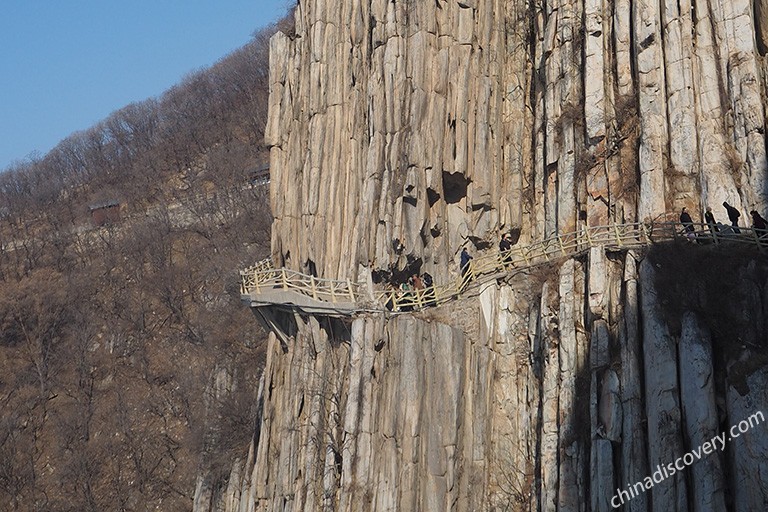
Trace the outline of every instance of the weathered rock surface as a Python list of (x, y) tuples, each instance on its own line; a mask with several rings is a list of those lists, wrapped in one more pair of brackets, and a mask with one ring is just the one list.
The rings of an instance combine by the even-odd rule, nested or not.
[[(573, 3), (563, 0), (533, 3), (494, 0), (425, 2), (376, 0), (351, 0), (340, 2), (303, 1), (296, 10), (296, 38), (278, 34), (272, 41), (270, 114), (266, 140), (272, 148), (273, 257), (298, 270), (313, 262), (321, 275), (353, 277), (358, 262), (385, 268), (408, 254), (423, 258), (427, 269), (444, 271), (465, 242), (495, 241), (498, 233), (520, 228), (523, 241), (575, 229), (581, 221), (593, 225), (649, 218), (686, 206), (701, 219), (706, 206), (712, 206), (718, 219), (725, 220), (724, 199), (745, 212), (766, 207), (763, 59), (758, 49), (764, 21), (753, 14), (747, 1), (706, 3), (598, 2)], [(405, 245), (402, 255), (393, 250), (395, 239)]]
[[(485, 287), (479, 296), (420, 313), (391, 317), (368, 315), (346, 322), (298, 315), (284, 317), (284, 332), (292, 333), (285, 344), (272, 335), (263, 388), (264, 411), (259, 434), (245, 460), (234, 462), (230, 483), (214, 510), (502, 510), (611, 510), (622, 501), (625, 510), (759, 510), (768, 502), (768, 481), (763, 478), (766, 453), (765, 421), (704, 455), (685, 469), (637, 492), (636, 485), (687, 453), (699, 449), (727, 428), (768, 408), (765, 364), (768, 354), (765, 338), (747, 350), (733, 348), (720, 323), (724, 317), (706, 318), (706, 296), (692, 301), (689, 290), (659, 289), (670, 279), (680, 279), (679, 272), (652, 254), (636, 264), (639, 254), (591, 251), (587, 259), (574, 259)], [(768, 286), (731, 293), (735, 312), (748, 307), (755, 294), (768, 297)], [(734, 320), (733, 326), (746, 333), (766, 318), (760, 314)], [(744, 279), (768, 275), (768, 265), (734, 268)], [(685, 312), (686, 304), (704, 303), (701, 313)], [(667, 305), (677, 292), (683, 294), (674, 308)]]
[[(493, 251), (501, 232), (519, 232), (521, 243), (584, 226), (653, 218), (686, 205), (695, 215), (711, 205), (718, 220), (726, 220), (720, 205), (725, 199), (743, 212), (766, 207), (764, 5), (743, 0), (677, 3), (466, 0), (459, 1), (311, 0), (297, 6), (295, 38), (277, 34), (272, 41), (268, 143), (271, 147), (274, 263), (302, 270), (315, 267), (319, 276), (356, 279), (362, 266), (397, 270), (414, 261), (441, 283), (455, 278), (460, 247)], [(639, 491), (631, 487), (732, 424), (766, 408), (766, 278), (762, 266), (733, 264), (736, 286), (723, 291), (726, 307), (705, 283), (717, 273), (686, 275), (644, 253), (611, 253), (597, 247), (578, 257), (496, 281), (450, 305), (410, 316), (360, 316), (345, 322), (300, 315), (285, 317), (287, 341), (272, 337), (265, 375), (263, 421), (251, 455), (235, 464), (222, 510), (521, 510), (538, 511), (611, 510), (620, 500), (624, 510), (762, 510), (768, 507), (765, 428), (758, 427), (685, 470)], [(737, 349), (729, 324), (745, 334)]]

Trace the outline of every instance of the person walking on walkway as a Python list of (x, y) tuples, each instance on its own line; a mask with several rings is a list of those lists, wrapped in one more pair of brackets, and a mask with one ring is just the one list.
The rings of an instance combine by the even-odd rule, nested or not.
[(756, 210), (753, 210), (749, 212), (752, 217), (752, 227), (758, 231), (758, 236), (763, 236), (766, 234), (766, 230), (768, 230), (768, 221), (761, 216)]
[(400, 297), (399, 302), (402, 302), (402, 304), (399, 308), (400, 311), (413, 311), (413, 301), (412, 290), (413, 290), (411, 278), (410, 277), (407, 281), (400, 284)]
[(462, 250), (460, 258), (460, 268), (463, 286), (468, 281), (467, 275), (470, 269), (472, 257), (468, 252), (466, 246)]
[(683, 226), (687, 232), (691, 233), (697, 230), (693, 226), (693, 220), (688, 212), (688, 207), (687, 209), (684, 205), (683, 208), (680, 212), (680, 222)]
[(511, 256), (510, 251), (512, 247), (511, 238), (509, 234), (504, 234), (499, 244), (499, 251), (503, 262), (505, 266), (511, 263)]
[(738, 221), (740, 217), (740, 213), (737, 209), (726, 202), (723, 202), (723, 206), (725, 207), (732, 225), (734, 233), (740, 233), (738, 226)]
[(424, 272), (424, 273), (421, 277), (425, 291), (426, 305), (429, 306), (434, 306), (437, 304), (436, 299), (436, 291), (434, 286), (434, 282), (432, 276), (428, 272)]
[(680, 217), (680, 221), (683, 225), (686, 232), (686, 236), (689, 240), (693, 241), (695, 237), (695, 228), (692, 219), (690, 215), (687, 211), (687, 207), (683, 207), (681, 211)]
[(717, 224), (713, 215), (711, 207), (707, 207), (704, 217), (706, 223), (711, 231), (716, 232), (718, 231)]

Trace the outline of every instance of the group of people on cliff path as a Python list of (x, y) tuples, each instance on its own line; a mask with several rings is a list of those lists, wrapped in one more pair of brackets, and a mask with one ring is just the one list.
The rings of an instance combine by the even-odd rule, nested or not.
[[(731, 225), (726, 227), (721, 223), (716, 221), (711, 207), (707, 207), (704, 216), (705, 222), (712, 233), (731, 234), (740, 234), (739, 221), (741, 214), (738, 209), (726, 202), (722, 202)], [(691, 241), (696, 241), (695, 227), (692, 219), (685, 206), (681, 211), (679, 219), (685, 230), (687, 238)], [(761, 237), (768, 234), (768, 222), (755, 210), (751, 210), (750, 215), (752, 219), (752, 227)], [(766, 232), (761, 234), (761, 231)]]
[(385, 306), (390, 310), (396, 309), (399, 311), (414, 311), (414, 305), (420, 303), (425, 306), (429, 306), (436, 305), (436, 299), (433, 278), (428, 272), (420, 273), (414, 273), (398, 285), (396, 294), (399, 305), (394, 304), (391, 297)]

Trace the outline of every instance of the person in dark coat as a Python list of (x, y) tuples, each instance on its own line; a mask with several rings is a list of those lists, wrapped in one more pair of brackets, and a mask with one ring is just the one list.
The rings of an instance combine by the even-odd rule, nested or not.
[(511, 244), (506, 234), (504, 235), (503, 235), (501, 240), (499, 243), (499, 250), (501, 253), (505, 253), (507, 251), (511, 248)]
[(460, 269), (462, 277), (463, 278), (469, 270), (470, 262), (473, 258), (468, 252), (466, 246), (462, 250), (460, 257)]
[(741, 233), (738, 229), (738, 221), (740, 217), (740, 212), (734, 207), (730, 205), (726, 202), (723, 202), (723, 205), (726, 209), (729, 219), (732, 224), (734, 233)]
[(716, 232), (718, 231), (717, 224), (713, 215), (711, 207), (707, 207), (704, 217), (705, 221), (709, 227), (710, 230)]
[[(749, 213), (752, 217), (752, 226), (755, 230), (759, 230), (765, 232), (768, 228), (768, 222), (755, 210), (753, 210)], [(762, 236), (766, 233), (758, 233), (758, 235)]]
[(505, 265), (511, 263), (511, 254), (509, 254), (510, 249), (511, 251), (512, 246), (509, 234), (504, 234), (499, 244), (499, 250), (502, 257)]
[(680, 221), (683, 225), (687, 233), (692, 233), (696, 230), (693, 225), (693, 221), (690, 215), (687, 211), (687, 207), (683, 207), (681, 211), (680, 217)]
[(694, 242), (696, 237), (695, 232), (695, 228), (692, 219), (690, 215), (687, 211), (687, 207), (683, 207), (681, 211), (680, 217), (680, 221), (683, 225), (685, 230), (685, 235), (689, 241)]
[(435, 290), (432, 276), (426, 271), (422, 276), (422, 280), (426, 291), (425, 294), (425, 298), (427, 299), (426, 306), (436, 306), (436, 292)]

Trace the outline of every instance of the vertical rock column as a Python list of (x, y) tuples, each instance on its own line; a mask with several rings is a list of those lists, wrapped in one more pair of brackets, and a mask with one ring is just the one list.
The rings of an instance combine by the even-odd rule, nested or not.
[(577, 432), (576, 401), (577, 391), (576, 386), (577, 376), (580, 370), (578, 366), (578, 349), (575, 320), (575, 308), (579, 294), (575, 291), (574, 260), (569, 260), (560, 268), (559, 294), (560, 298), (558, 323), (560, 336), (559, 351), (560, 387), (558, 404), (559, 410), (559, 453), (558, 462), (560, 475), (559, 479), (558, 510), (580, 510), (579, 505), (582, 486), (585, 448)]
[(556, 290), (552, 290), (549, 283), (544, 283), (541, 301), (541, 345), (543, 364), (541, 415), (540, 465), (541, 469), (540, 482), (541, 511), (546, 512), (554, 512), (558, 511), (559, 467), (559, 353), (557, 333), (557, 295)]
[(609, 307), (609, 290), (608, 265), (604, 248), (600, 246), (591, 248), (589, 254), (589, 314), (591, 321), (590, 357), (589, 363), (590, 387), (590, 431), (591, 442), (590, 465), (590, 488), (592, 511), (606, 511), (610, 509), (609, 500), (613, 492), (614, 484), (613, 447), (611, 443), (621, 437), (621, 407), (618, 398), (619, 392), (617, 375), (611, 367), (610, 336), (608, 325)]
[[(621, 347), (620, 359), (621, 363), (622, 415), (621, 477), (617, 479), (617, 488), (624, 488), (628, 484), (640, 481), (648, 474), (646, 448), (646, 427), (643, 414), (642, 359), (641, 337), (639, 330), (639, 313), (636, 256), (630, 252), (625, 259), (624, 284), (625, 282), (623, 330), (620, 335)], [(626, 512), (647, 512), (648, 508), (649, 496), (642, 493), (624, 505)]]
[[(708, 330), (703, 328), (695, 315), (689, 312), (684, 314), (682, 321), (682, 330), (679, 347), (680, 375), (680, 388), (683, 414), (688, 443), (688, 450), (696, 450), (719, 434), (718, 429), (718, 411), (715, 403), (714, 376), (711, 341)], [(720, 459), (721, 454), (716, 451), (711, 454), (702, 454), (703, 458), (692, 465), (689, 470), (692, 474), (692, 511), (698, 512), (726, 510), (724, 492), (725, 484)]]
[(687, 199), (688, 204), (695, 202), (698, 195), (695, 189), (696, 180), (687, 179), (683, 180), (682, 176), (696, 176), (698, 172), (697, 151), (697, 133), (694, 106), (692, 64), (693, 54), (691, 4), (691, 0), (682, 0), (678, 2), (662, 2), (661, 22), (663, 29), (666, 99), (667, 116), (669, 139), (669, 165), (674, 172), (670, 179), (673, 191), (681, 199)]
[(544, 84), (536, 84), (543, 88), (543, 99), (536, 107), (542, 109), (543, 149), (544, 164), (543, 187), (545, 195), (543, 204), (538, 205), (544, 210), (545, 237), (558, 232), (574, 231), (576, 217), (575, 206), (575, 134), (577, 123), (584, 117), (580, 105), (582, 100), (577, 79), (581, 65), (580, 53), (575, 50), (575, 42), (581, 31), (581, 17), (576, 5), (570, 2), (555, 0), (544, 3), (546, 18), (543, 27), (543, 38), (540, 50), (542, 54), (537, 56), (537, 62), (542, 62), (540, 72), (544, 78)]
[(742, 178), (738, 198), (735, 191), (730, 192), (729, 201), (737, 206), (740, 200), (744, 209), (752, 209), (755, 205), (760, 211), (766, 207), (766, 169), (768, 165), (766, 161), (764, 106), (761, 95), (760, 75), (757, 62), (757, 49), (755, 45), (755, 22), (752, 16), (752, 9), (750, 0), (735, 0), (728, 2), (710, 2), (710, 11), (715, 37), (721, 46), (718, 50), (720, 72), (730, 103), (730, 111), (726, 116), (726, 123), (733, 128), (729, 136), (735, 146), (733, 173)]
[(736, 188), (728, 154), (735, 156), (735, 149), (726, 142), (724, 108), (721, 92), (725, 87), (718, 63), (719, 49), (714, 39), (712, 17), (710, 10), (710, 2), (696, 2), (696, 19), (694, 24), (696, 48), (693, 64), (696, 79), (693, 83), (696, 101), (697, 124), (702, 210), (706, 212), (706, 207), (719, 207), (724, 201), (733, 200), (733, 195)]
[(664, 181), (665, 155), (668, 141), (667, 130), (663, 49), (661, 37), (659, 3), (651, 0), (639, 0), (633, 3), (635, 68), (637, 73), (637, 83), (639, 99), (639, 113), (641, 130), (638, 161), (640, 177), (640, 189), (638, 207), (639, 220), (652, 219), (665, 211), (664, 190)]
[[(648, 451), (648, 468), (655, 468), (659, 465), (665, 465), (679, 457), (684, 451), (681, 436), (681, 412), (678, 379), (678, 365), (676, 341), (670, 334), (662, 315), (657, 293), (655, 289), (653, 264), (647, 259), (640, 264), (641, 304), (641, 315), (642, 319)], [(653, 512), (688, 509), (687, 488), (685, 476), (681, 471), (677, 473), (652, 489), (651, 502)], [(631, 481), (627, 483), (633, 486), (636, 482)]]

